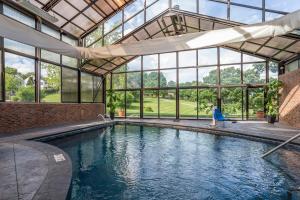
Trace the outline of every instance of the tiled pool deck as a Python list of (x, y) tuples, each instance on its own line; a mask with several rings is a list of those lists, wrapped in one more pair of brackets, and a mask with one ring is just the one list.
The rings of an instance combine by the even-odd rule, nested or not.
[[(45, 137), (56, 137), (62, 133), (69, 134), (74, 134), (86, 131), (90, 129), (94, 129), (104, 127), (113, 123), (111, 122), (91, 121), (78, 124), (71, 124), (45, 128), (27, 130), (21, 133), (7, 134), (0, 134), (0, 199), (44, 199), (53, 199), (57, 200), (66, 198), (67, 193), (71, 179), (71, 162), (68, 156), (64, 152), (57, 148), (37, 141), (31, 141)], [(180, 120), (180, 121), (156, 119), (116, 119), (115, 122), (118, 123), (141, 124), (182, 129), (219, 134), (230, 135), (240, 137), (246, 137), (251, 139), (268, 140), (278, 143), (286, 140), (300, 132), (300, 129), (296, 129), (278, 124), (273, 125), (260, 121), (238, 121), (237, 123), (227, 122), (225, 128), (221, 125), (214, 128), (210, 126), (211, 121), (205, 120)], [(54, 160), (54, 155), (62, 154), (65, 160), (61, 161)], [(300, 145), (300, 139), (296, 139), (293, 144)]]

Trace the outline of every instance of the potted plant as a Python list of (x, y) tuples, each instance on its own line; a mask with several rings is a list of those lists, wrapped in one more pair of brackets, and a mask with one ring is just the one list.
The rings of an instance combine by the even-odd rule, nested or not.
[(109, 109), (109, 114), (111, 119), (113, 120), (114, 118), (116, 107), (117, 97), (113, 90), (108, 90), (106, 94), (107, 96), (107, 106)]
[(279, 105), (278, 101), (280, 96), (279, 91), (283, 86), (283, 83), (280, 81), (278, 80), (274, 80), (270, 82), (267, 87), (266, 104), (267, 118), (269, 123), (275, 123), (276, 118), (278, 114), (279, 106)]

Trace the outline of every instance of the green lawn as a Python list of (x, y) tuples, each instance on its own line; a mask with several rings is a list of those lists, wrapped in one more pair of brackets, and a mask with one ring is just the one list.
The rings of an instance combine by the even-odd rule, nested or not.
[(42, 102), (60, 102), (61, 100), (60, 94), (58, 93), (54, 94), (50, 94), (45, 96), (42, 100)]

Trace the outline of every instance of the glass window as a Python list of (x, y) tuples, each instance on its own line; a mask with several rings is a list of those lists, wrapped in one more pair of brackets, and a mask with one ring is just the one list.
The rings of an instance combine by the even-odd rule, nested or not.
[(180, 117), (185, 118), (197, 118), (197, 89), (180, 89), (179, 92), (179, 111)]
[(60, 40), (60, 33), (57, 31), (43, 24), (41, 26), (41, 30), (42, 32), (47, 34), (59, 40)]
[(78, 74), (77, 70), (73, 70), (68, 68), (62, 67), (62, 95), (62, 102), (69, 103), (73, 103), (78, 102)]
[(143, 70), (156, 69), (158, 69), (158, 56), (156, 53), (155, 55), (151, 55), (143, 56)]
[(172, 2), (172, 6), (173, 8), (178, 5), (180, 10), (184, 10), (197, 13), (197, 0), (173, 0)]
[(222, 108), (222, 112), (223, 112), (226, 118), (241, 118), (242, 116), (242, 89), (240, 88), (222, 88), (221, 91)]
[(269, 12), (265, 12), (265, 21), (268, 21), (284, 16), (281, 14)]
[(198, 50), (198, 65), (216, 65), (218, 62), (217, 48), (210, 48), (208, 49), (202, 49)]
[(228, 49), (220, 48), (220, 63), (223, 64), (240, 63), (241, 63), (241, 54), (235, 51), (233, 51)]
[(35, 28), (35, 20), (32, 18), (12, 8), (4, 4), (3, 5), (3, 14), (5, 14), (5, 15), (10, 17), (16, 20), (33, 28)]
[(144, 93), (143, 100), (143, 104), (144, 108), (143, 109), (143, 113), (144, 117), (158, 117), (158, 90), (145, 90)]
[(249, 1), (241, 0), (231, 0), (231, 2), (237, 3), (245, 5), (249, 5), (257, 7), (262, 7), (262, 0), (253, 0)]
[(199, 86), (212, 85), (216, 85), (217, 83), (217, 66), (213, 66), (211, 67), (199, 67), (198, 70), (198, 84)]
[(183, 51), (179, 52), (179, 67), (190, 67), (195, 66), (197, 65), (197, 61), (196, 57), (197, 55), (195, 50), (191, 50), (193, 51)]
[(116, 116), (121, 117), (125, 117), (125, 92), (123, 91), (117, 91), (115, 92), (116, 96), (116, 108), (115, 112)]
[(81, 72), (81, 102), (92, 102), (94, 101), (93, 96), (93, 76), (89, 74)]
[(168, 68), (176, 68), (177, 66), (177, 62), (176, 53), (166, 53), (164, 54), (160, 54), (160, 67), (161, 69)]
[(62, 35), (62, 41), (63, 41), (73, 46), (78, 46), (78, 40), (76, 40), (64, 35)]
[(143, 72), (143, 87), (146, 88), (157, 88), (158, 86), (158, 72), (156, 71), (146, 71), (148, 72)]
[(41, 62), (41, 73), (40, 88), (41, 92), (40, 96), (41, 102), (61, 102), (61, 68), (62, 67), (51, 64), (43, 62)]
[(112, 74), (112, 86), (113, 88), (111, 89), (125, 89), (125, 73), (121, 73), (119, 74)]
[(124, 35), (125, 35), (131, 32), (137, 28), (138, 27), (142, 25), (143, 25), (144, 21), (144, 12), (142, 12), (132, 18), (126, 22), (124, 24)]
[(106, 84), (105, 82), (106, 86), (106, 90), (110, 90), (111, 88), (111, 75), (112, 77), (111, 73), (110, 73), (106, 75), (105, 78)]
[(209, 0), (199, 0), (199, 13), (202, 14), (219, 18), (226, 19), (227, 19), (227, 4), (225, 3), (214, 2)]
[(35, 60), (25, 57), (24, 57), (9, 53), (5, 53), (5, 83), (6, 97), (6, 101), (23, 102), (35, 102)]
[(104, 32), (105, 34), (119, 26), (122, 22), (122, 12), (120, 12), (118, 13), (109, 19), (104, 23)]
[(133, 72), (131, 73), (127, 73), (127, 88), (131, 88), (129, 89), (136, 88), (140, 88), (141, 86), (141, 72)]
[(183, 87), (192, 86), (196, 86), (197, 84), (197, 73), (196, 68), (189, 68), (185, 69), (179, 69), (179, 74), (178, 72), (179, 78), (179, 86)]
[(289, 72), (297, 70), (299, 67), (299, 61), (297, 60), (295, 61), (294, 61), (286, 65), (286, 71)]
[(266, 9), (276, 10), (279, 11), (292, 12), (297, 10), (300, 9), (300, 7), (299, 0), (269, 0), (265, 0)]
[(138, 57), (129, 62), (125, 65), (125, 70), (128, 71), (140, 71), (141, 69), (141, 57)]
[(176, 91), (175, 89), (173, 90), (160, 90), (159, 93), (159, 112), (161, 118), (166, 117), (175, 118), (176, 116)]
[(214, 106), (217, 106), (217, 90), (214, 88), (208, 88), (206, 89), (198, 89), (198, 117), (201, 118), (211, 118), (211, 116), (212, 110)]
[(11, 40), (4, 38), (4, 47), (8, 49), (26, 54), (33, 56), (35, 56), (35, 47), (30, 46), (16, 41)]
[(62, 63), (63, 65), (75, 68), (79, 67), (77, 66), (78, 64), (78, 59), (66, 56), (63, 55), (62, 58)]
[(160, 87), (176, 87), (177, 80), (176, 75), (176, 70), (161, 70), (160, 73)]
[(131, 17), (138, 12), (142, 10), (143, 10), (144, 6), (144, 0), (137, 0), (135, 1), (129, 5), (124, 8), (124, 20), (126, 20)]
[(126, 91), (126, 117), (140, 117), (140, 91)]
[(122, 37), (122, 27), (120, 27), (116, 29), (115, 30), (108, 34), (104, 37), (104, 45), (114, 44), (112, 43), (114, 43)]
[(85, 44), (85, 46), (89, 46), (97, 40), (101, 38), (102, 36), (102, 30), (103, 32), (102, 26), (99, 26), (99, 27), (89, 34), (84, 38)]
[(262, 22), (262, 11), (260, 10), (243, 7), (231, 5), (230, 16), (230, 20), (247, 24), (252, 24)]
[(45, 60), (51, 61), (56, 63), (60, 63), (60, 55), (49, 51), (45, 50), (42, 49), (41, 52), (41, 58)]
[(247, 55), (248, 54), (243, 54), (243, 62), (261, 62), (266, 60), (253, 56)]
[(93, 76), (93, 102), (103, 102), (103, 81), (102, 77), (97, 76)]
[(160, 0), (158, 1), (150, 6), (150, 7), (147, 8), (146, 13), (146, 19), (147, 21), (153, 18), (161, 13), (167, 9), (168, 9), (168, 0)]
[(266, 79), (266, 68), (265, 63), (256, 63), (252, 64), (244, 64), (243, 67), (243, 82), (246, 84), (254, 84), (265, 83)]
[(229, 65), (227, 66), (221, 66), (220, 69), (221, 84), (241, 84), (241, 66), (239, 65)]
[(264, 89), (262, 88), (249, 88), (248, 91), (248, 117), (252, 119), (257, 119), (257, 112), (263, 112), (264, 110)]
[(269, 81), (276, 80), (278, 79), (278, 64), (274, 62), (269, 62)]

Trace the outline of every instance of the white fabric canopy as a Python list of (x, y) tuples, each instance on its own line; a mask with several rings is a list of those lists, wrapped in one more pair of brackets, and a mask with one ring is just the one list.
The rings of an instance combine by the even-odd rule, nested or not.
[(146, 40), (123, 44), (110, 45), (97, 48), (74, 47), (42, 33), (2, 15), (0, 15), (0, 26), (1, 24), (0, 35), (3, 37), (18, 41), (30, 45), (72, 57), (89, 59), (106, 58), (122, 56), (133, 56), (169, 52), (174, 51), (185, 50), (230, 44), (232, 43), (277, 36), (284, 35), (300, 27), (300, 10), (279, 18), (268, 22), (242, 26), (238, 26), (224, 29), (193, 33), (183, 34), (185, 35), (173, 36)]

